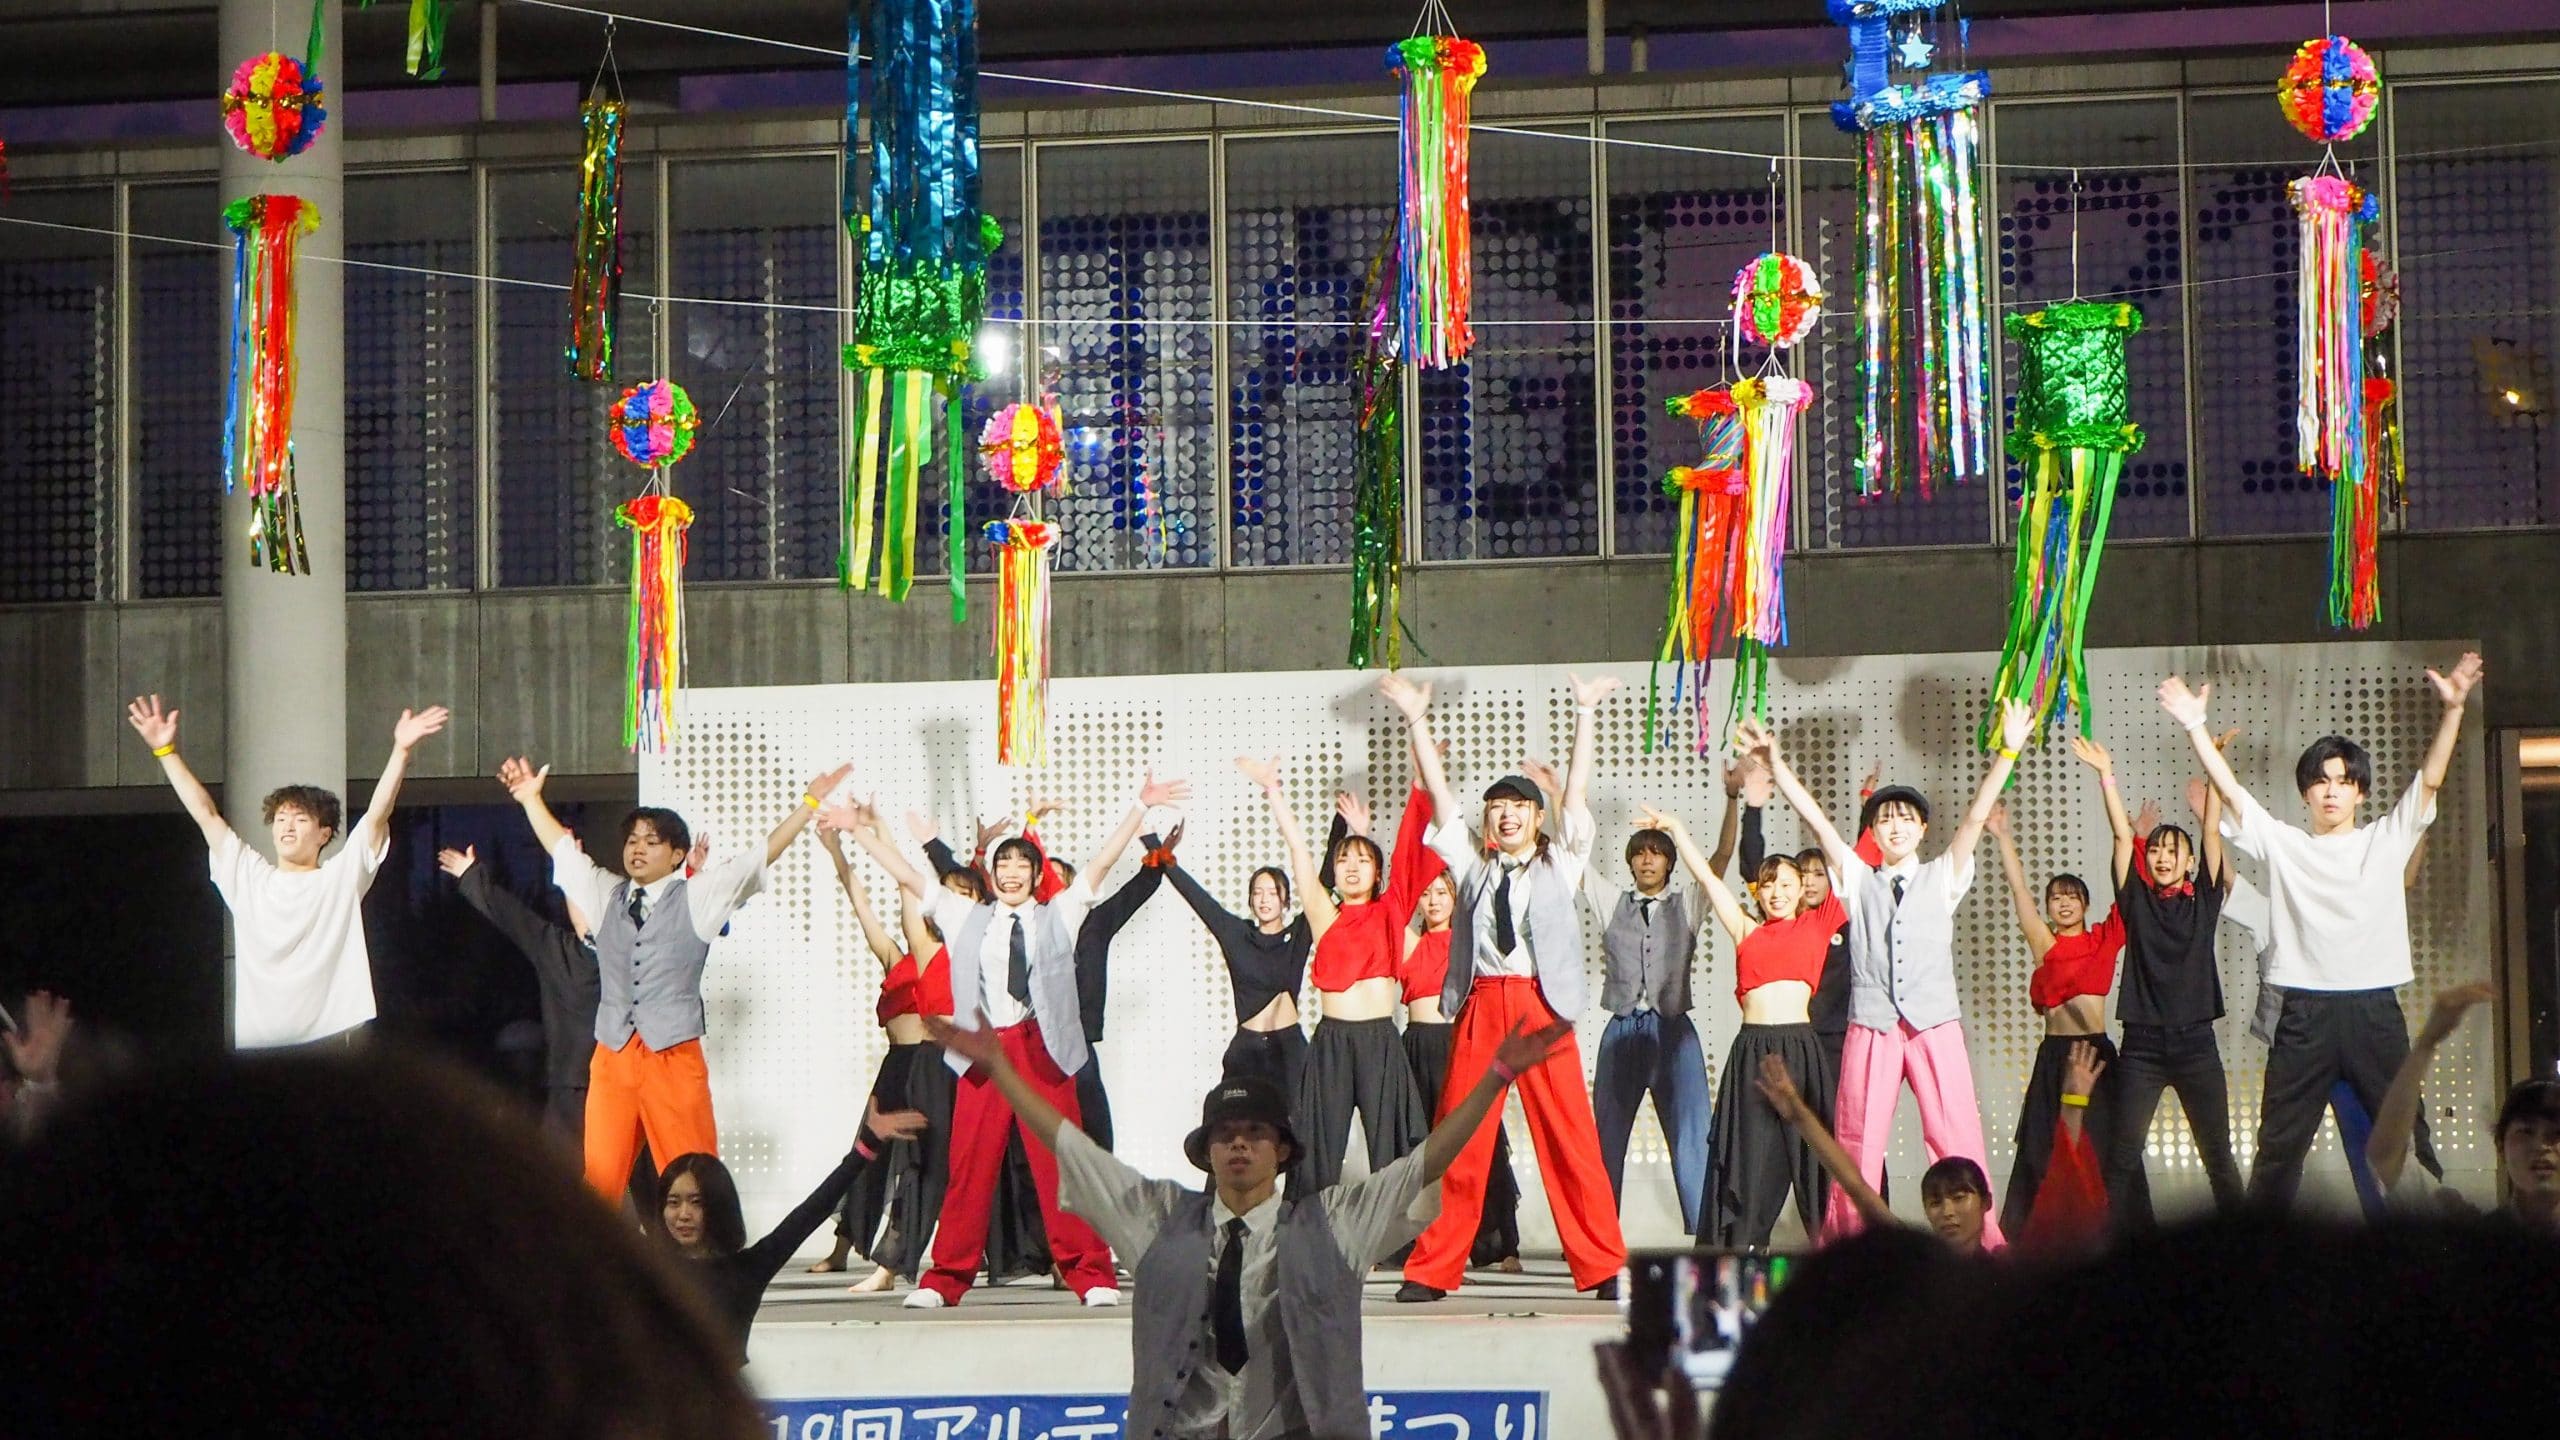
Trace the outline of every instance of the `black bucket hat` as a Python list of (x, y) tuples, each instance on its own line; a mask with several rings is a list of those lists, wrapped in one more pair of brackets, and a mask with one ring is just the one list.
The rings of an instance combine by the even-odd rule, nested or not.
[(1260, 1075), (1229, 1075), (1207, 1094), (1203, 1102), (1202, 1123), (1184, 1139), (1183, 1152), (1193, 1165), (1205, 1172), (1212, 1170), (1207, 1158), (1210, 1132), (1223, 1121), (1250, 1121), (1270, 1125), (1290, 1152), (1279, 1168), (1284, 1172), (1293, 1167), (1303, 1152), (1291, 1124), (1289, 1103), (1276, 1083)]

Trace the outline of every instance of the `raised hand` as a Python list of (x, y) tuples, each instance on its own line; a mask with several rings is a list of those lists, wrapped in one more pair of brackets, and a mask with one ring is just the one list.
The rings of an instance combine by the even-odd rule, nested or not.
[(2224, 731), (2212, 740), (2217, 752), (2227, 753), (2229, 745), (2243, 733), (2242, 727), (2233, 727)]
[(924, 1017), (929, 1033), (946, 1051), (960, 1055), (974, 1067), (992, 1067), (1003, 1059), (1002, 1040), (988, 1022), (982, 1010), (975, 1010), (976, 1028), (963, 1030), (944, 1017), (932, 1016)]
[(1779, 761), (1778, 742), (1774, 731), (1753, 717), (1744, 717), (1736, 722), (1732, 731), (1732, 744), (1737, 753), (1753, 758), (1773, 770)]
[(1861, 781), (1860, 792), (1862, 797), (1880, 787), (1884, 779), (1885, 763), (1879, 759), (1870, 769)]
[(938, 828), (930, 819), (919, 811), (911, 809), (904, 812), (904, 824), (911, 839), (920, 846), (938, 837)]
[(2162, 822), (2162, 817), (2156, 801), (2146, 800), (2133, 819), (2134, 832), (2137, 837), (2147, 837), (2157, 830)]
[(1262, 789), (1267, 792), (1279, 788), (1281, 781), (1280, 759), (1276, 756), (1266, 761), (1247, 756), (1237, 756), (1234, 762), (1237, 768)]
[(2030, 706), (2013, 699), (2003, 699), (2000, 703), (2000, 720), (2001, 750), (2013, 759), (2028, 742), (2034, 731), (2034, 716)]
[(850, 777), (853, 767), (847, 762), (819, 775), (810, 781), (803, 793), (823, 803)]
[(922, 1110), (908, 1109), (883, 1113), (875, 1096), (866, 1100), (864, 1129), (873, 1138), (884, 1141), (911, 1140), (928, 1128), (928, 1118)]
[(711, 835), (707, 829), (696, 833), (683, 866), (688, 874), (698, 872), (707, 862), (711, 853)]
[(1543, 761), (1524, 758), (1519, 763), (1520, 773), (1531, 780), (1550, 796), (1561, 797), (1564, 787), (1561, 778), (1551, 765)]
[[(982, 853), (1009, 833), (1013, 822), (1007, 814), (992, 821), (981, 821), (977, 823), (976, 850)], [(924, 839), (932, 838), (927, 834)]]
[(172, 746), (177, 742), (180, 712), (174, 709), (163, 712), (161, 696), (154, 694), (133, 700), (128, 706), (128, 722), (151, 749), (158, 750)]
[(2073, 1041), (2067, 1050), (2063, 1086), (2064, 1094), (2084, 1097), (2093, 1093), (2095, 1086), (2106, 1067), (2093, 1044), (2086, 1040)]
[(1399, 673), (1391, 671), (1379, 677), (1378, 686), (1380, 693), (1402, 713), (1409, 722), (1420, 721), (1427, 711), (1432, 695), (1432, 686), (1428, 681), (1417, 685)]
[(1985, 828), (1994, 836), (2005, 842), (2011, 841), (2013, 836), (2010, 818), (2005, 801), (1994, 802), (1986, 817)]
[(2073, 735), (2068, 743), (2075, 757), (2102, 776), (2113, 775), (2111, 754), (2102, 744), (2084, 736)]
[(2465, 652), (2450, 673), (2441, 673), (2431, 668), (2425, 672), (2447, 709), (2461, 709), (2484, 674), (2483, 662), (2477, 653)]
[(1659, 830), (1676, 838), (1683, 833), (1684, 828), (1678, 816), (1649, 806), (1640, 806), (1637, 811), (1636, 822), (1639, 827)]
[(1807, 1113), (1807, 1107), (1791, 1076), (1782, 1057), (1771, 1054), (1762, 1056), (1755, 1085), (1782, 1120), (1793, 1126)]
[(1493, 1063), (1517, 1074), (1525, 1072), (1543, 1062), (1561, 1039), (1572, 1031), (1572, 1022), (1559, 1020), (1552, 1024), (1534, 1031), (1515, 1028), (1497, 1048)]
[(31, 991), (26, 1000), (24, 1023), (20, 1029), (0, 1032), (0, 1041), (17, 1073), (32, 1083), (50, 1083), (55, 1077), (62, 1050), (73, 1025), (70, 1001), (45, 990)]
[(2495, 985), (2485, 981), (2467, 984), (2440, 991), (2435, 997), (2427, 1019), (2421, 1030), (2418, 1043), (2422, 1045), (2440, 1044), (2458, 1029), (2469, 1010), (2480, 1005), (2493, 1003), (2497, 994)]
[(449, 720), (449, 712), (446, 707), (439, 705), (415, 712), (404, 709), (394, 727), (394, 747), (404, 753), (410, 751), (420, 741), (441, 731)]
[(1729, 800), (1741, 795), (1748, 763), (1743, 757), (1736, 756), (1726, 760), (1722, 768), (1721, 775), (1724, 793)]
[(2160, 683), (2157, 694), (2162, 707), (2183, 727), (2193, 727), (2206, 723), (2207, 707), (2212, 687), (2210, 683), (2192, 691), (2181, 676), (2172, 675)]
[(2190, 777), (2184, 788), (2184, 797), (2190, 811), (2201, 820), (2204, 815), (2212, 793), (2209, 783), (2201, 777)]
[(501, 763), (496, 778), (518, 804), (530, 804), (541, 799), (544, 785), (550, 772), (550, 767), (546, 765), (537, 770), (523, 757), (512, 757)]
[(476, 846), (467, 846), (461, 849), (443, 848), (437, 852), (436, 859), (438, 867), (443, 873), (458, 879), (467, 873), (476, 862)]
[(816, 821), (821, 827), (856, 835), (870, 828), (876, 816), (868, 805), (856, 800), (848, 800), (843, 803), (826, 807), (817, 812)]
[(1569, 674), (1569, 679), (1577, 707), (1587, 709), (1596, 707), (1605, 697), (1621, 688), (1623, 682), (1616, 676), (1602, 676), (1589, 680)]
[(1191, 790), (1187, 780), (1179, 777), (1159, 781), (1149, 769), (1139, 795), (1139, 804), (1149, 808), (1182, 804), (1191, 799)]
[(1167, 852), (1175, 851), (1181, 843), (1188, 820), (1177, 821), (1171, 829), (1162, 836), (1160, 848)]
[(1775, 797), (1774, 777), (1767, 766), (1755, 758), (1746, 767), (1741, 794), (1746, 806), (1765, 809)]
[(1370, 834), (1371, 812), (1362, 797), (1348, 790), (1336, 791), (1335, 802), (1336, 813), (1342, 817), (1351, 834), (1364, 836)]
[(1037, 828), (1053, 816), (1063, 813), (1068, 809), (1063, 802), (1052, 798), (1035, 796), (1028, 800), (1026, 810), (1028, 827)]

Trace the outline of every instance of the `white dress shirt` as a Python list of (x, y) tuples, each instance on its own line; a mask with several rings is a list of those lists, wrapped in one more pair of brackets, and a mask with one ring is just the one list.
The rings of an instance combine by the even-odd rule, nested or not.
[[(981, 938), (978, 957), (979, 1003), (991, 1028), (1004, 1029), (1033, 1018), (1028, 1007), (1012, 995), (1008, 987), (1011, 933), (1017, 920), (1023, 928), (1027, 955), (1037, 944), (1038, 909), (1043, 902), (1062, 926), (1071, 946), (1096, 898), (1087, 877), (1079, 872), (1077, 879), (1046, 902), (1029, 901), (1016, 906), (997, 901)], [(947, 943), (956, 943), (980, 902), (936, 886), (927, 913)], [(956, 997), (957, 1003), (967, 1004), (965, 997)]]
[[(642, 901), (644, 922), (678, 885), (686, 886), (692, 929), (706, 944), (717, 938), (737, 910), (761, 889), (766, 875), (761, 841), (754, 847), (710, 860), (688, 880), (682, 866), (636, 890)], [(582, 909), (589, 925), (600, 927), (613, 903), (613, 892), (627, 877), (598, 867), (570, 836), (564, 836), (551, 850), (554, 883), (567, 901)]]
[[(1502, 866), (1513, 871), (1510, 906), (1517, 947), (1506, 957), (1497, 950), (1495, 910), (1491, 901), (1500, 884), (1500, 874), (1488, 878), (1484, 903), (1474, 908), (1475, 974), (1485, 976), (1535, 978), (1536, 969), (1529, 941), (1530, 902), (1528, 872), (1538, 852), (1523, 860), (1484, 854), (1464, 824), (1435, 824), (1425, 839), (1446, 864), (1453, 884), (1462, 891), (1479, 866)], [(1596, 829), (1587, 810), (1567, 808), (1559, 812), (1557, 834), (1546, 848), (1545, 858), (1565, 884), (1568, 894), (1578, 893), (1584, 883)]]

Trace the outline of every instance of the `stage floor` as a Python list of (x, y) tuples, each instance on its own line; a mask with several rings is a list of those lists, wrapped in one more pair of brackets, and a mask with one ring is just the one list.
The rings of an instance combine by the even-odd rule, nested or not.
[[(1113, 1435), (1064, 1423), (1071, 1399), (1103, 1403), (1114, 1422), (1130, 1378), (1130, 1295), (1120, 1307), (1088, 1311), (1046, 1279), (974, 1290), (958, 1308), (928, 1311), (905, 1310), (902, 1291), (858, 1296), (845, 1292), (854, 1275), (808, 1275), (803, 1259), (768, 1291), (750, 1340), (749, 1381), (774, 1409), (786, 1440), (980, 1434), (1000, 1411), (1019, 1411), (1011, 1426), (984, 1433)], [(1607, 1413), (1596, 1382), (1592, 1346), (1623, 1333), (1618, 1305), (1577, 1295), (1560, 1257), (1531, 1255), (1522, 1274), (1470, 1271), (1467, 1285), (1437, 1303), (1397, 1304), (1392, 1297), (1402, 1277), (1391, 1271), (1371, 1276), (1364, 1306), (1364, 1361), (1379, 1433), (1431, 1433), (1441, 1411), (1472, 1414), (1475, 1434), (1512, 1440), (1607, 1434)], [(975, 1402), (973, 1421), (945, 1420)]]

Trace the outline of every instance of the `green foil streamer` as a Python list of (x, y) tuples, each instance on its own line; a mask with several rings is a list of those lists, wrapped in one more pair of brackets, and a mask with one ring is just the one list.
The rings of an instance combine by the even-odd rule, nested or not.
[(1403, 367), (1394, 352), (1394, 237), (1389, 237), (1389, 249), (1372, 262), (1360, 313), (1370, 320), (1365, 346), (1354, 371), (1359, 394), (1352, 566), (1352, 611), (1348, 663), (1361, 670), (1379, 663), (1392, 670), (1400, 666), (1404, 478)]
[(616, 314), (621, 268), (619, 258), (620, 147), (625, 110), (624, 101), (592, 93), (580, 108), (584, 132), (578, 214), (570, 289), (570, 339), (564, 354), (572, 376), (594, 383), (610, 377), (616, 334)]

